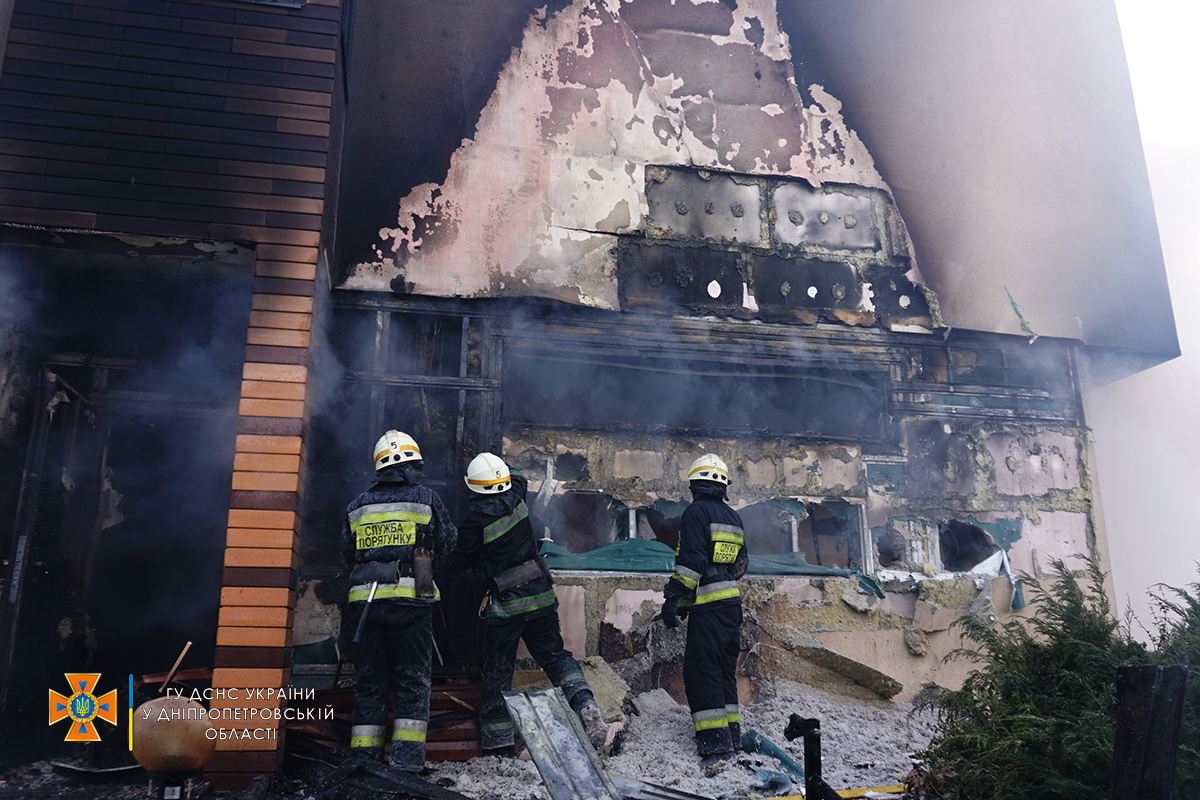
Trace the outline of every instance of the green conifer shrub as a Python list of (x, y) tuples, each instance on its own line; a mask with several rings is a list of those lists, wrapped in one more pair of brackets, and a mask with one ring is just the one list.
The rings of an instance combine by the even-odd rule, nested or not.
[(1104, 575), (1095, 562), (1089, 560), (1084, 584), (1059, 561), (1052, 562), (1056, 579), (1048, 589), (1025, 576), (1032, 595), (1033, 617), (999, 624), (974, 616), (965, 616), (956, 623), (977, 649), (958, 649), (948, 657), (978, 662), (959, 691), (927, 686), (916, 699), (915, 706), (935, 710), (940, 720), (940, 733), (922, 754), (919, 795), (925, 798), (953, 800), (1105, 800), (1109, 797), (1117, 703), (1115, 685), (1118, 667), (1151, 664), (1151, 654), (1118, 623), (1104, 590)]

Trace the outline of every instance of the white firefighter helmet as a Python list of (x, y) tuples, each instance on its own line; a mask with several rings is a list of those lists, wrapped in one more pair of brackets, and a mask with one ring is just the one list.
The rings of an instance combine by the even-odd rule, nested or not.
[(422, 460), (422, 456), (416, 442), (407, 434), (393, 429), (384, 433), (377, 442), (374, 449), (374, 465), (376, 471), (392, 465), (405, 462)]
[(719, 483), (728, 486), (729, 480), (727, 465), (720, 457), (714, 454), (705, 454), (695, 460), (691, 466), (688, 475), (688, 481), (705, 480)]
[(507, 491), (511, 486), (510, 470), (503, 460), (490, 452), (484, 452), (475, 457), (469, 464), (465, 478), (466, 484), (471, 491), (481, 494), (497, 494)]

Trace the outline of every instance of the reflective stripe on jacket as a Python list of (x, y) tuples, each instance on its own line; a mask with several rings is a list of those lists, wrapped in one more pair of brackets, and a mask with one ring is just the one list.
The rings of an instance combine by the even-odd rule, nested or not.
[[(398, 465), (381, 470), (376, 483), (349, 504), (344, 518), (341, 539), (341, 555), (352, 580), (348, 599), (350, 603), (366, 603), (374, 578), (366, 576), (373, 572), (380, 575), (373, 602), (397, 603), (407, 605), (423, 605), (437, 602), (440, 597), (436, 587), (432, 598), (417, 597), (411, 567), (417, 546), (427, 546), (440, 557), (447, 556), (457, 543), (457, 532), (442, 501), (432, 489), (416, 483)], [(395, 564), (401, 565), (389, 575), (387, 567)]]
[(744, 543), (744, 533), (740, 516), (721, 500), (702, 496), (687, 507), (681, 521), (675, 569), (667, 588), (668, 593), (679, 598), (679, 608), (702, 608), (710, 604), (740, 604), (740, 594), (736, 581), (744, 574), (748, 561)]
[(542, 574), (523, 584), (499, 592), (494, 579), (504, 571), (536, 559), (538, 545), (526, 503), (527, 481), (518, 471), (511, 474), (512, 487), (505, 492), (490, 496), (475, 495), (470, 498), (468, 515), (459, 526), (458, 547), (445, 563), (449, 572), (474, 570), (487, 585), (492, 597), (486, 613), (486, 620), (497, 623), (536, 613), (546, 613), (556, 607), (556, 597), (548, 579)]

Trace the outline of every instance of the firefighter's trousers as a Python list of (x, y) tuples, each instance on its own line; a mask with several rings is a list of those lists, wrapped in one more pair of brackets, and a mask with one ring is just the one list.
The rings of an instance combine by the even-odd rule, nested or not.
[(698, 751), (701, 756), (729, 753), (740, 740), (740, 710), (737, 693), (736, 668), (740, 645), (740, 628), (742, 613), (740, 605), (718, 605), (704, 610), (692, 610), (689, 616), (683, 670), (686, 695), (692, 715)]
[(480, 710), (481, 746), (485, 750), (509, 746), (514, 743), (514, 727), (501, 694), (511, 688), (519, 641), (523, 639), (530, 653), (555, 686), (561, 688), (572, 709), (577, 712), (593, 696), (578, 663), (566, 649), (561, 635), (557, 610), (532, 617), (520, 617), (497, 624), (485, 623), (486, 653), (483, 664), (482, 693)]
[(351, 734), (352, 752), (369, 754), (381, 759), (389, 728), (388, 709), (390, 694), (392, 712), (390, 764), (403, 771), (418, 772), (424, 769), (426, 737), (430, 703), (432, 632), (432, 606), (392, 606), (384, 608), (372, 608), (360, 640), (354, 649), (355, 695)]

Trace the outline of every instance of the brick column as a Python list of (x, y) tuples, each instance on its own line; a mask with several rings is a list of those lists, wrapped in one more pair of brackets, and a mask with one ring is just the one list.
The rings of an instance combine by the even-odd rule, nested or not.
[[(286, 706), (276, 691), (288, 686), (298, 562), (299, 503), (303, 492), (305, 413), (308, 379), (309, 344), (317, 255), (317, 248), (265, 244), (258, 247), (243, 376), (213, 680), (214, 690), (226, 690), (226, 698), (213, 698), (211, 709), (241, 710), (243, 718), (223, 719), (216, 722), (224, 735), (205, 774), (217, 789), (243, 789), (255, 775), (274, 772), (282, 751), (283, 724), (246, 717), (249, 709), (272, 710)], [(253, 689), (276, 689), (274, 698), (245, 696)], [(244, 738), (243, 731), (265, 738)]]

